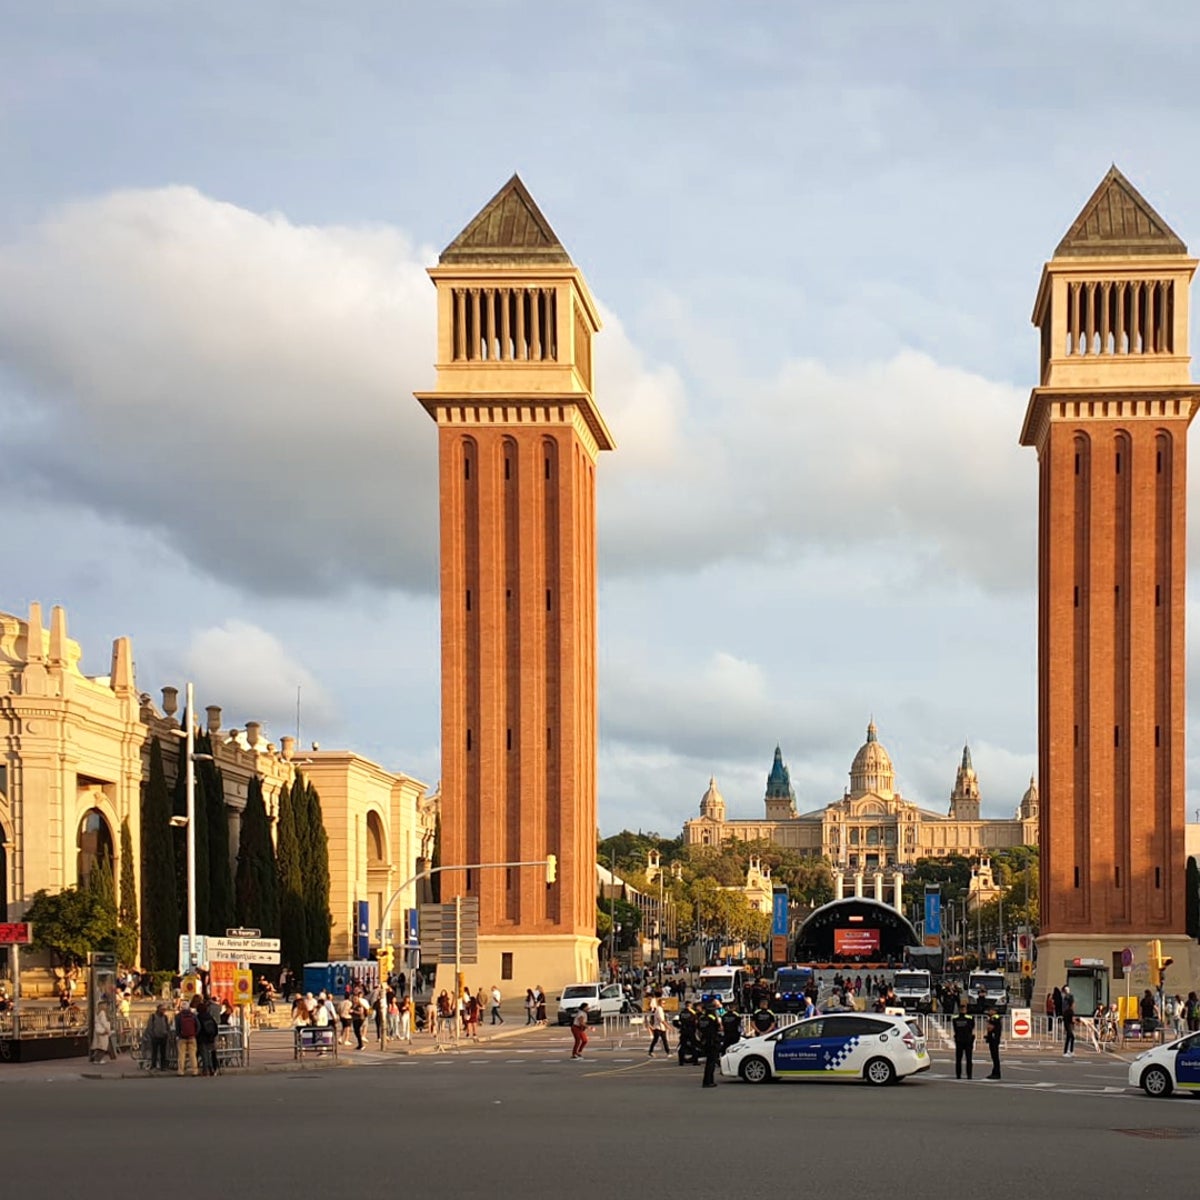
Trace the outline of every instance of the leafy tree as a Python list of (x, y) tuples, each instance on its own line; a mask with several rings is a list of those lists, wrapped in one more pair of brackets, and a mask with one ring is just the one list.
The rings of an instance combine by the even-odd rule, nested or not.
[(307, 838), (302, 847), (304, 902), (307, 929), (308, 961), (325, 961), (328, 957), (332, 920), (329, 904), (330, 882), (328, 844), (319, 795), (313, 783), (309, 780), (302, 791), (306, 814)]
[(303, 780), (298, 772), (293, 784), (282, 788), (279, 799), (276, 855), (280, 912), (281, 959), (299, 977), (302, 972), (308, 948), (308, 936), (300, 844), (297, 835), (297, 813), (303, 806)]
[(1186, 932), (1189, 937), (1200, 939), (1200, 868), (1195, 857), (1191, 855), (1187, 861), (1185, 876), (1185, 912)]
[(255, 775), (249, 782), (241, 829), (235, 886), (235, 921), (241, 927), (259, 928), (266, 937), (278, 936), (280, 916), (278, 871), (269, 820), (264, 802), (261, 777)]
[(116, 933), (116, 906), (113, 894), (111, 868), (107, 869), (106, 880), (103, 861), (93, 872), (86, 886), (65, 889), (53, 895), (44, 889), (37, 891), (25, 912), (25, 919), (34, 925), (34, 947), (49, 951), (65, 967), (85, 964), (90, 952), (112, 948)]
[(120, 832), (120, 875), (115, 944), (115, 950), (120, 964), (133, 967), (138, 962), (139, 934), (136, 883), (134, 872), (132, 840), (127, 817), (122, 822)]
[(179, 925), (179, 911), (175, 875), (175, 843), (170, 825), (171, 809), (163, 765), (161, 748), (156, 738), (150, 744), (148, 780), (142, 798), (141, 842), (142, 888), (141, 929), (142, 937), (142, 966), (155, 971), (169, 969), (176, 963)]

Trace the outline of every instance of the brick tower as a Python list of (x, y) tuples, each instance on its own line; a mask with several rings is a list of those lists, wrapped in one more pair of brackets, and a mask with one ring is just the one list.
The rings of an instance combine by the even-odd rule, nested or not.
[(515, 174), (445, 250), (430, 273), (438, 293), (437, 390), (416, 396), (439, 426), (442, 689), (442, 864), (541, 860), (551, 853), (558, 857), (558, 880), (548, 887), (543, 867), (444, 872), (441, 897), (477, 896), (480, 906), (479, 965), (467, 971), (471, 986), (511, 980), (522, 988), (539, 982), (548, 989), (596, 975), (596, 555), (595, 474), (598, 454), (614, 444), (593, 397), (592, 339), (601, 324), (587, 284)]
[(1109, 171), (1043, 269), (1032, 320), (1041, 332), (1040, 385), (1032, 390), (1020, 442), (1037, 449), (1039, 464), (1039, 781), (1041, 791), (1039, 993), (1063, 980), (1063, 961), (1079, 955), (1111, 962), (1111, 952), (1129, 945), (1144, 964), (1147, 938), (1160, 938), (1179, 963), (1187, 963), (1184, 934), (1185, 534), (1187, 435), (1200, 391), (1189, 379), (1188, 288), (1198, 261), (1115, 167)]

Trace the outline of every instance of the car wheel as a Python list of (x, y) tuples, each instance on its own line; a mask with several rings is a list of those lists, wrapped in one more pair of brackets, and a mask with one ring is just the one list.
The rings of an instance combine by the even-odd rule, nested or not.
[(739, 1075), (746, 1083), (762, 1083), (770, 1080), (771, 1076), (769, 1065), (762, 1057), (752, 1056), (742, 1062), (739, 1067)]
[(1143, 1073), (1141, 1081), (1142, 1088), (1148, 1096), (1156, 1098), (1169, 1096), (1173, 1089), (1172, 1081), (1168, 1072), (1160, 1066), (1151, 1066)]
[(877, 1086), (884, 1086), (892, 1084), (896, 1078), (896, 1072), (891, 1062), (884, 1058), (878, 1057), (870, 1060), (864, 1068), (863, 1077), (869, 1084)]

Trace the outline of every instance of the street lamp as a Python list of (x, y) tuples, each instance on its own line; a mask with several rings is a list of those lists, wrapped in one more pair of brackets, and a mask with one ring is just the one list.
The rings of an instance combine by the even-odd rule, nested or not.
[(190, 680), (186, 685), (185, 700), (185, 717), (187, 725), (185, 730), (172, 730), (173, 736), (185, 738), (186, 782), (186, 816), (173, 816), (169, 823), (175, 827), (186, 827), (187, 867), (187, 921), (188, 937), (187, 974), (193, 973), (196, 963), (196, 858), (195, 833), (195, 780), (194, 765), (196, 761), (212, 761), (213, 756), (209, 754), (196, 754), (194, 747), (194, 697), (193, 684)]
[(597, 857), (605, 860), (608, 864), (609, 878), (607, 886), (610, 911), (610, 924), (608, 960), (605, 964), (605, 969), (611, 976), (611, 964), (615, 956), (616, 951), (615, 896), (615, 864), (611, 855), (598, 854)]

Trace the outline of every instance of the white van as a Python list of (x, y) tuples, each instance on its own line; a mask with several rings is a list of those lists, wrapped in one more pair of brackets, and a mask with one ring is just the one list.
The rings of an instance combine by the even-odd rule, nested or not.
[(558, 998), (557, 1021), (559, 1025), (569, 1024), (575, 1013), (584, 1003), (588, 1004), (589, 1023), (598, 1023), (606, 1016), (633, 1010), (627, 1000), (620, 984), (603, 984), (596, 982), (581, 982), (565, 986)]

